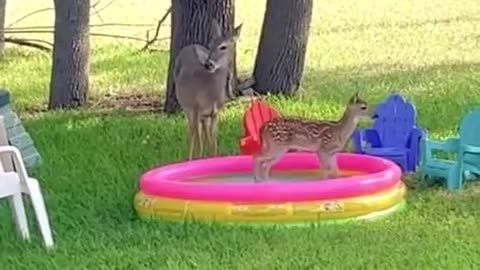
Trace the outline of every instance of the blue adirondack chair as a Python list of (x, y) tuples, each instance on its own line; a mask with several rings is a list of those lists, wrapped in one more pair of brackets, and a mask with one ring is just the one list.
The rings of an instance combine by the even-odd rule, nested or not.
[(382, 103), (377, 106), (375, 111), (376, 117), (373, 128), (361, 129), (357, 129), (352, 136), (353, 142), (353, 150), (355, 153), (371, 155), (385, 158), (394, 162), (400, 166), (404, 172), (415, 172), (416, 168), (420, 161), (420, 141), (426, 132), (421, 128), (417, 127), (417, 116), (415, 107), (402, 96), (398, 94), (392, 94)]
[[(425, 137), (422, 139), (421, 146), (423, 154), (420, 166), (421, 176), (424, 181), (431, 177), (439, 177), (445, 179), (447, 188), (451, 190), (456, 190), (460, 189), (465, 181), (470, 179), (476, 175), (480, 175), (480, 107), (468, 113), (463, 119), (460, 125), (459, 136), (455, 138), (451, 138), (444, 141), (435, 141)], [(439, 156), (441, 152), (452, 155), (453, 159), (446, 159)]]

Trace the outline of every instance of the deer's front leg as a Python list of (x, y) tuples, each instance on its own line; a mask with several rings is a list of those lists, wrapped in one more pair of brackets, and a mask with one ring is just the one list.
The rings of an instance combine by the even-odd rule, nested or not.
[(218, 152), (218, 144), (217, 140), (218, 134), (218, 120), (217, 113), (215, 112), (208, 116), (205, 116), (202, 120), (202, 125), (204, 134), (205, 134), (208, 146), (209, 155), (212, 156), (217, 156)]
[(194, 112), (189, 112), (187, 115), (188, 119), (189, 131), (189, 145), (190, 143), (189, 152), (189, 160), (191, 160), (195, 158), (200, 156), (203, 150), (202, 137), (201, 138), (202, 130), (201, 121), (200, 121), (198, 113)]
[(329, 154), (327, 157), (327, 161), (329, 165), (329, 177), (331, 177), (335, 178), (340, 176), (340, 173), (338, 167), (336, 156), (336, 154)]
[(317, 153), (318, 158), (320, 162), (321, 178), (328, 178), (328, 173), (330, 169), (330, 164), (328, 159), (328, 155), (320, 150), (318, 150)]
[(189, 151), (188, 160), (192, 160), (194, 155), (196, 141), (195, 134), (195, 129), (193, 121), (194, 121), (193, 117), (191, 113), (188, 113), (187, 116), (188, 134), (187, 139), (189, 147)]
[(210, 152), (213, 156), (217, 156), (218, 152), (218, 118), (217, 113), (214, 113), (210, 118), (210, 127), (209, 131), (211, 139), (210, 146)]

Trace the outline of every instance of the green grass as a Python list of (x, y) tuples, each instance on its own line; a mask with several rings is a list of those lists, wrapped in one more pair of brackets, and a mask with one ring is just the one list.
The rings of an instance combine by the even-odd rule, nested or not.
[[(57, 250), (47, 253), (41, 246), (33, 217), (31, 244), (19, 241), (13, 233), (8, 210), (0, 203), (0, 269), (246, 269), (472, 269), (477, 269), (480, 262), (480, 237), (478, 233), (480, 196), (476, 187), (470, 183), (463, 192), (450, 193), (440, 188), (417, 187), (409, 190), (407, 210), (375, 223), (305, 228), (256, 228), (149, 222), (138, 219), (132, 207), (132, 200), (137, 188), (138, 177), (148, 168), (181, 160), (186, 157), (185, 123), (183, 118), (146, 113), (113, 112), (101, 113), (90, 110), (78, 112), (30, 114), (29, 109), (43, 106), (47, 99), (50, 71), (50, 56), (36, 51), (10, 48), (5, 61), (0, 63), (0, 86), (11, 90), (17, 111), (23, 118), (45, 161), (34, 174), (41, 182), (55, 235)], [(480, 6), (477, 0), (383, 1), (356, 1), (340, 0), (329, 3), (316, 1), (303, 85), (298, 97), (289, 100), (270, 99), (283, 113), (314, 117), (337, 118), (348, 96), (357, 88), (373, 104), (382, 100), (393, 90), (398, 89), (416, 104), (421, 125), (437, 138), (455, 135), (461, 116), (480, 101)], [(134, 54), (143, 44), (113, 42), (105, 39), (93, 38), (91, 78), (92, 95), (140, 93), (163, 95), (168, 59), (168, 52)], [(241, 71), (249, 71), (253, 65), (265, 1), (246, 1), (237, 1), (237, 20), (245, 23), (239, 45), (239, 66)], [(136, 1), (118, 0), (100, 14), (105, 22), (154, 23), (168, 6), (169, 1)], [(241, 133), (241, 117), (243, 106), (233, 105), (222, 114), (220, 144), (221, 154), (235, 154)], [(7, 15), (10, 22), (35, 9), (51, 6), (51, 1), (14, 0), (9, 2)], [(52, 24), (52, 13), (46, 11), (16, 26)], [(143, 37), (145, 28), (112, 28), (94, 30)], [(101, 23), (99, 16), (92, 16), (92, 23)], [(168, 35), (169, 30), (166, 26), (162, 31), (163, 36)], [(51, 39), (47, 34), (35, 37)], [(157, 45), (164, 50), (168, 43)]]

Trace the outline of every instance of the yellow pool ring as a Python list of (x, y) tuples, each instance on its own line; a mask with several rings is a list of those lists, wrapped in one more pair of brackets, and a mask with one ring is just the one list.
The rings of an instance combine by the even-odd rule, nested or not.
[(140, 191), (135, 195), (134, 206), (139, 215), (144, 218), (153, 218), (169, 220), (186, 220), (190, 219), (201, 221), (254, 223), (290, 223), (313, 222), (356, 218), (380, 212), (387, 212), (396, 209), (401, 204), (406, 193), (406, 187), (402, 181), (388, 190), (366, 196), (348, 198), (333, 200), (275, 203), (263, 204), (238, 204), (227, 202), (217, 202), (185, 200), (146, 195)]

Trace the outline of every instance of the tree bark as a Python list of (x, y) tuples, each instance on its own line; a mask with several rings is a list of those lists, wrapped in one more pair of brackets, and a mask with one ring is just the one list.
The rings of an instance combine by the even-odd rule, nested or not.
[(5, 48), (5, 30), (6, 10), (6, 0), (0, 0), (0, 59), (3, 57)]
[(312, 14), (313, 0), (267, 0), (267, 4), (262, 29), (254, 70), (254, 75), (255, 81), (254, 88), (258, 93), (263, 94), (269, 93), (290, 95), (295, 93), (299, 88), (301, 79), (303, 74), (304, 64)]
[(65, 108), (76, 108), (86, 104), (89, 85), (89, 22), (90, 0), (54, 0), (55, 12), (55, 26), (53, 54), (53, 58), (51, 77), (49, 105), (49, 109)]
[[(212, 18), (215, 18), (221, 26), (223, 34), (233, 30), (234, 26), (234, 0), (172, 0), (171, 27), (170, 57), (167, 81), (166, 97), (164, 111), (168, 113), (175, 113), (181, 110), (176, 98), (175, 89), (175, 85), (173, 81), (173, 70), (176, 56), (181, 49), (187, 45), (195, 43), (207, 46), (210, 39), (210, 31)], [(236, 64), (235, 57), (233, 59), (232, 68), (226, 88), (229, 97), (232, 97), (236, 88)]]

